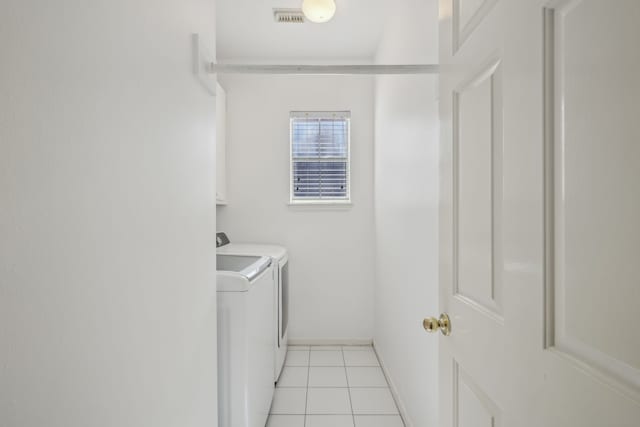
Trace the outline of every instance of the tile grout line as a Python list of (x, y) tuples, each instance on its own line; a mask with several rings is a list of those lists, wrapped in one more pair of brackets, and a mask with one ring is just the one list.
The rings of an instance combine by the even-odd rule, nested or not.
[(396, 397), (392, 391), (390, 378), (387, 377), (387, 373), (384, 368), (380, 357), (374, 345), (372, 348), (373, 352), (386, 381), (388, 390), (389, 390), (392, 396), (393, 401), (403, 426), (405, 427), (408, 425), (405, 421), (404, 417), (396, 400)]
[(344, 346), (342, 346), (341, 349), (342, 358), (344, 363), (344, 369), (347, 385), (347, 389), (349, 398), (349, 402), (351, 410), (352, 420), (353, 426), (355, 427), (355, 415), (354, 413), (352, 399), (351, 394), (351, 390), (349, 382), (347, 369), (345, 356), (344, 351)]
[[(366, 389), (388, 389), (390, 388), (386, 374), (381, 367), (380, 359), (375, 349), (372, 349), (375, 358), (378, 363), (378, 368), (382, 369), (385, 378), (386, 386), (375, 386), (353, 387), (350, 383), (348, 376), (348, 367), (346, 363), (346, 351), (344, 346), (341, 346), (340, 355), (342, 356), (343, 368), (347, 385), (346, 387), (337, 387), (333, 386), (319, 387), (317, 388), (330, 388), (347, 389), (352, 419), (353, 426), (356, 427), (355, 420), (355, 413), (354, 413), (351, 389), (361, 388)], [(305, 407), (303, 417), (303, 427), (307, 427), (307, 419), (309, 419), (309, 402), (310, 378), (311, 360), (311, 356), (313, 349), (311, 345), (308, 350), (308, 362), (306, 366), (301, 366), (301, 368), (307, 367), (307, 375), (305, 393)], [(327, 366), (317, 366), (320, 368), (338, 368), (341, 366), (329, 365)], [(393, 414), (371, 414), (371, 416), (390, 416)], [(393, 395), (394, 405), (398, 411), (397, 401), (396, 403)], [(404, 424), (404, 420), (401, 414), (399, 414), (402, 423)], [(363, 365), (362, 367), (366, 368), (368, 367), (373, 368), (373, 366)], [(339, 415), (337, 414), (323, 414), (326, 415)], [(293, 387), (282, 387), (285, 388), (297, 388), (292, 386)]]
[(303, 421), (303, 427), (306, 427), (307, 425), (306, 421), (307, 419), (308, 406), (309, 394), (310, 371), (311, 363), (311, 346), (309, 346), (307, 373), (307, 381), (305, 393), (305, 407)]

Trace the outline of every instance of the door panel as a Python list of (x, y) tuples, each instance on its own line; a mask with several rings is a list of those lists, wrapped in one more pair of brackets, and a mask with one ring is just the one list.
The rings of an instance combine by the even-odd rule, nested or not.
[(453, 94), (454, 145), (453, 149), (454, 197), (454, 243), (456, 250), (454, 272), (454, 294), (458, 294), (473, 303), (499, 314), (501, 290), (500, 274), (501, 270), (499, 223), (502, 137), (501, 118), (502, 112), (500, 70), (499, 61), (494, 61), (471, 80), (462, 84)]
[(637, 49), (621, 49), (628, 39), (640, 40), (639, 8), (613, 8), (599, 1), (561, 2), (550, 11), (548, 27), (553, 55), (553, 65), (548, 80), (553, 87), (554, 135), (554, 206), (554, 275), (551, 283), (555, 306), (553, 345), (577, 357), (592, 366), (628, 383), (637, 390), (640, 385), (640, 359), (639, 332), (624, 325), (640, 324), (640, 310), (631, 302), (638, 298), (640, 269), (637, 257), (640, 252), (640, 227), (636, 224), (640, 214), (640, 192), (637, 187), (640, 182), (640, 124), (638, 117), (640, 54)]
[(480, 23), (483, 22), (486, 16), (491, 10), (497, 0), (453, 0), (451, 5), (452, 11), (452, 29), (453, 51), (457, 51), (461, 46), (469, 37)]
[(457, 415), (454, 424), (457, 427), (501, 427), (501, 416), (500, 411), (495, 404), (470, 377), (460, 370), (458, 364), (454, 362), (454, 372), (455, 386), (454, 403), (454, 411)]
[(457, 3), (459, 5), (457, 9), (458, 11), (458, 15), (461, 28), (466, 28), (472, 18), (478, 11), (484, 2), (484, 0), (458, 0)]

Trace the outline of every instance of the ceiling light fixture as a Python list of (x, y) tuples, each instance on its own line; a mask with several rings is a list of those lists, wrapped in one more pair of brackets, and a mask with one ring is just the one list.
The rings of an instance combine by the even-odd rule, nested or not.
[(302, 9), (305, 16), (309, 21), (316, 23), (324, 23), (330, 21), (334, 16), (336, 9), (336, 5), (334, 0), (304, 0), (303, 2)]

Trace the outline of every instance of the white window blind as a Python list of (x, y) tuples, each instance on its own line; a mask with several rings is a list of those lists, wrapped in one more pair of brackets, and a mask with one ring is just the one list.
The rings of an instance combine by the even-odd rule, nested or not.
[(336, 202), (348, 202), (350, 198), (350, 167), (349, 163), (350, 155), (349, 151), (350, 129), (350, 112), (292, 112), (290, 117), (291, 127), (291, 203)]

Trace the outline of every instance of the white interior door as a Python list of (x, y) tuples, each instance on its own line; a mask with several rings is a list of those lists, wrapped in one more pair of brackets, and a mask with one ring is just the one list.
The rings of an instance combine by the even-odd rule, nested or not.
[(640, 2), (636, 0), (440, 0), (441, 179), (441, 310), (450, 316), (452, 334), (440, 337), (441, 426), (469, 427), (532, 426), (639, 426), (640, 422), (640, 196), (640, 54)]

